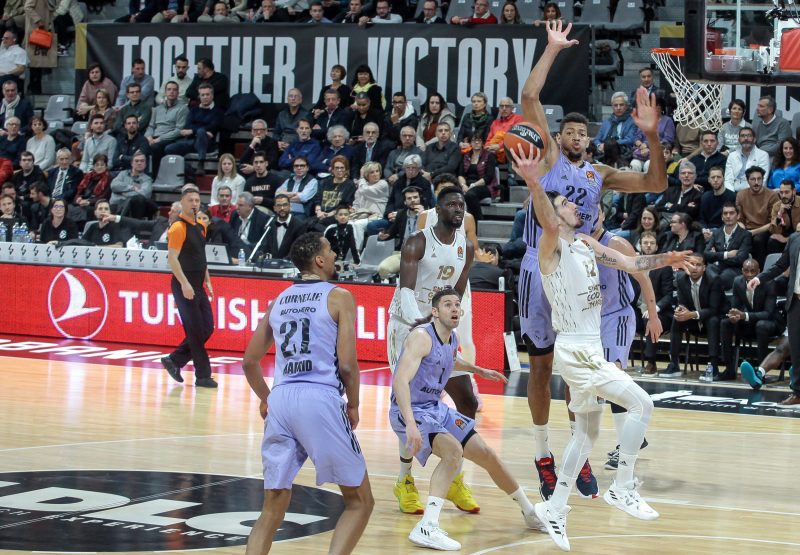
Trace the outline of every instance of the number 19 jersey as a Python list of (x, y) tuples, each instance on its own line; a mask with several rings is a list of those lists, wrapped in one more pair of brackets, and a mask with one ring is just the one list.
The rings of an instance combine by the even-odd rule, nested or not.
[(326, 282), (311, 281), (296, 283), (285, 290), (274, 300), (269, 319), (275, 341), (275, 368), (273, 389), (282, 385), (302, 382), (326, 385), (333, 387), (341, 394), (345, 391), (338, 371), (338, 361), (336, 349), (338, 334), (338, 325), (331, 317), (328, 308), (328, 296), (336, 286)]

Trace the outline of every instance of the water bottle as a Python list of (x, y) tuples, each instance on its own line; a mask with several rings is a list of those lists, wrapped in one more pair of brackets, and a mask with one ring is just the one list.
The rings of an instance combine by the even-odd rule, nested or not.
[(713, 382), (713, 366), (710, 364), (708, 364), (705, 370), (704, 376), (704, 380), (702, 381), (709, 382)]
[(21, 221), (20, 226), (20, 243), (33, 243), (26, 223)]
[(18, 243), (24, 241), (22, 240), (21, 231), (21, 227), (19, 223), (15, 223), (12, 230), (12, 242)]
[(240, 249), (237, 256), (238, 260), (238, 266), (241, 267), (245, 267), (246, 265), (246, 256), (245, 251), (244, 249)]
[(6, 224), (2, 221), (0, 221), (0, 241), (5, 242), (6, 240), (7, 227)]

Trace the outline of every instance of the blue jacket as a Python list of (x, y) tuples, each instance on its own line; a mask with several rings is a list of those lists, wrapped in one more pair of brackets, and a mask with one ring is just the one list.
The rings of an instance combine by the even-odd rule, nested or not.
[(222, 110), (214, 104), (212, 108), (206, 109), (197, 106), (190, 108), (184, 128), (193, 130), (197, 134), (200, 129), (216, 135), (220, 128), (224, 114)]
[[(597, 146), (604, 142), (610, 138), (615, 137), (618, 144), (632, 146), (638, 129), (633, 120), (629, 112), (619, 118), (613, 115), (604, 121), (598, 133), (593, 142)], [(616, 125), (621, 122), (621, 132), (616, 137)]]
[(314, 163), (319, 157), (322, 149), (320, 143), (314, 139), (309, 139), (306, 141), (301, 141), (297, 140), (291, 143), (281, 156), (278, 165), (280, 169), (290, 169), (294, 159), (301, 156), (307, 159), (310, 165)]

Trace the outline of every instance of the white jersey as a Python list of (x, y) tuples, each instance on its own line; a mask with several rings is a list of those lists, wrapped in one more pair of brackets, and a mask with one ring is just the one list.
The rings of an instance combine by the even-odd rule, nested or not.
[[(423, 256), (419, 261), (414, 292), (420, 313), (424, 316), (431, 315), (431, 301), (436, 292), (447, 287), (455, 287), (465, 266), (466, 258), (466, 236), (461, 233), (455, 233), (454, 240), (451, 244), (445, 244), (439, 241), (432, 228), (427, 228), (421, 231), (425, 238), (425, 251)], [(397, 318), (401, 317), (399, 293), (400, 286), (399, 282), (389, 309), (390, 316)]]
[(561, 254), (558, 266), (552, 273), (546, 275), (542, 272), (542, 282), (545, 293), (552, 309), (552, 325), (557, 334), (576, 334), (600, 337), (602, 296), (598, 270), (593, 250), (581, 240), (577, 239), (571, 244), (559, 237)]

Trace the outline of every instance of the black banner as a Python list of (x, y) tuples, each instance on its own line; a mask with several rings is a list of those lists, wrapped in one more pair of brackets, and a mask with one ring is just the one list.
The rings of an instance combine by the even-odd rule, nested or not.
[[(296, 87), (302, 91), (307, 106), (315, 101), (322, 87), (329, 82), (330, 67), (338, 63), (351, 70), (361, 63), (368, 63), (386, 95), (403, 90), (409, 97), (422, 99), (435, 90), (460, 107), (468, 105), (473, 92), (482, 91), (488, 95), (490, 105), (496, 106), (500, 98), (507, 96), (519, 102), (524, 81), (546, 46), (547, 38), (545, 29), (524, 25), (484, 25), (473, 28), (445, 25), (397, 24), (362, 29), (351, 25), (203, 24), (170, 25), (166, 24), (89, 24), (87, 33), (88, 63), (99, 62), (109, 77), (117, 83), (130, 71), (132, 59), (141, 57), (146, 63), (147, 72), (154, 77), (157, 87), (173, 73), (173, 58), (183, 52), (190, 61), (192, 75), (196, 59), (210, 57), (216, 69), (230, 78), (231, 94), (254, 91), (265, 104), (284, 104), (288, 89)], [(543, 104), (560, 104), (566, 111), (587, 112), (590, 92), (589, 48), (590, 32), (588, 27), (575, 27), (570, 35), (580, 43), (558, 55), (541, 95)], [(347, 75), (348, 84), (354, 76)]]

